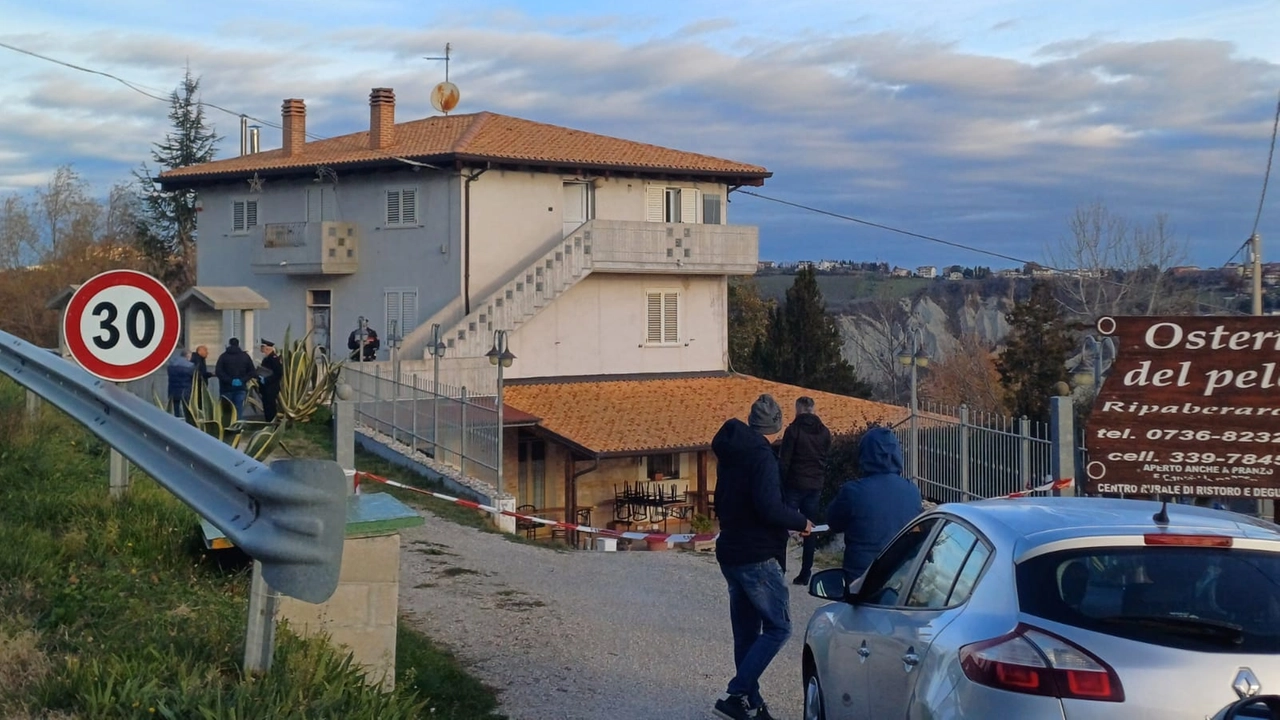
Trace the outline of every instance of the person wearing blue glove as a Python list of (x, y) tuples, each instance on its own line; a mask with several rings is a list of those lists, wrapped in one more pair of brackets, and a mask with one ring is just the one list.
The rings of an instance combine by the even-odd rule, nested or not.
[(247, 394), (249, 383), (256, 373), (256, 366), (251, 356), (240, 347), (238, 338), (231, 338), (225, 350), (219, 357), (215, 366), (215, 374), (218, 378), (220, 396), (230, 401), (235, 408), (237, 419), (243, 419), (243, 405)]

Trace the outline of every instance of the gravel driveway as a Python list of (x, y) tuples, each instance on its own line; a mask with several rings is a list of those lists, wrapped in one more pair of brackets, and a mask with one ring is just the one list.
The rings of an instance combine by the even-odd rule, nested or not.
[[(459, 654), (482, 680), (499, 689), (503, 712), (514, 720), (551, 718), (645, 720), (700, 720), (714, 717), (709, 710), (734, 670), (725, 585), (712, 553), (627, 551), (612, 552), (560, 551), (510, 542), (502, 537), (443, 521), (423, 509), (426, 525), (406, 530), (402, 537), (401, 611), (415, 625)], [(801, 718), (800, 658), (804, 627), (813, 610), (823, 602), (791, 585), (793, 636), (762, 678), (762, 691), (779, 720)], [(788, 581), (798, 566), (798, 548), (792, 547)]]

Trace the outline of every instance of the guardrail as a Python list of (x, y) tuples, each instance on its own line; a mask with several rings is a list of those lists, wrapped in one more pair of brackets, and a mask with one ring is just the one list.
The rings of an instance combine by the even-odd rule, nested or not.
[(346, 476), (337, 462), (320, 460), (278, 460), (267, 466), (126, 391), (93, 376), (75, 364), (12, 335), (0, 331), (0, 370), (80, 423), (186, 503), (262, 565), (262, 578), (275, 590), (307, 602), (320, 603), (331, 597), (337, 587), (345, 533), (347, 502)]

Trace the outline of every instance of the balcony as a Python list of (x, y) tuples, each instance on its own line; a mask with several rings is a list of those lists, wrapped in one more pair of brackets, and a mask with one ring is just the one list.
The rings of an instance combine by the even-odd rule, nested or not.
[(590, 265), (594, 271), (638, 273), (750, 275), (756, 273), (758, 260), (758, 228), (752, 226), (664, 223), (596, 219), (588, 222), (571, 235), (582, 239), (585, 252), (591, 256)]
[(360, 231), (358, 225), (349, 222), (325, 221), (317, 222), (273, 223), (264, 225), (261, 245), (255, 247), (252, 259), (253, 271), (257, 274), (284, 274), (307, 275), (352, 274), (358, 270)]

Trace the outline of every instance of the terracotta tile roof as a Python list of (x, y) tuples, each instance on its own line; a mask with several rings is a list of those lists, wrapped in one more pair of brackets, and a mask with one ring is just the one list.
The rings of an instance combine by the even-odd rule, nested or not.
[(871, 421), (898, 422), (908, 415), (905, 408), (802, 388), (743, 375), (508, 384), (504, 396), (505, 404), (541, 418), (540, 426), (588, 451), (602, 455), (621, 455), (649, 451), (706, 449), (724, 421), (733, 416), (745, 421), (752, 403), (763, 393), (771, 393), (784, 412), (784, 427), (793, 420), (795, 399), (805, 394), (816, 399), (816, 412), (833, 433), (849, 432)]
[(308, 141), (293, 156), (285, 156), (281, 148), (171, 170), (161, 174), (162, 181), (241, 175), (256, 172), (356, 164), (389, 164), (399, 157), (425, 162), (485, 161), (581, 168), (737, 176), (762, 180), (772, 174), (763, 167), (486, 112), (433, 117), (395, 124), (394, 144), (382, 150), (370, 149), (369, 130), (321, 140)]

